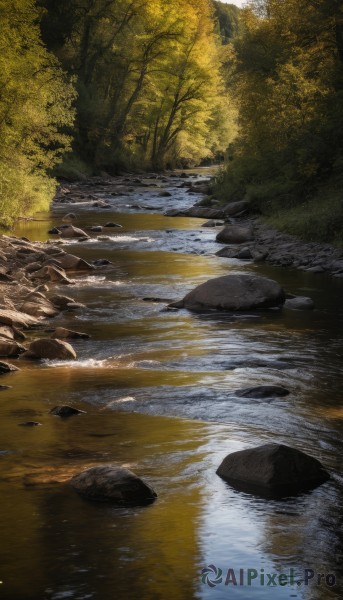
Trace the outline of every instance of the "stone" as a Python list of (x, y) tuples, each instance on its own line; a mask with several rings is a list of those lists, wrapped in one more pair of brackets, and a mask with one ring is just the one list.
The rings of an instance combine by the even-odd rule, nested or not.
[(26, 313), (38, 318), (49, 318), (54, 317), (60, 312), (56, 308), (50, 301), (40, 294), (36, 293), (35, 295), (30, 295), (28, 299), (20, 306), (21, 310)]
[(62, 219), (63, 222), (68, 222), (72, 221), (76, 219), (76, 215), (73, 213), (67, 213)]
[(249, 205), (250, 204), (246, 201), (239, 201), (235, 202), (232, 202), (223, 207), (223, 212), (227, 218), (228, 217), (234, 216), (244, 212), (248, 209)]
[(89, 226), (89, 231), (94, 232), (98, 232), (98, 233), (103, 231), (103, 227), (99, 225), (95, 225), (90, 227)]
[(151, 487), (131, 471), (125, 468), (112, 465), (101, 465), (99, 466), (90, 468), (73, 477), (70, 481), (71, 486), (80, 494), (91, 500), (102, 501), (108, 501), (120, 506), (136, 506), (148, 504), (152, 502), (156, 499), (157, 495)]
[(222, 226), (224, 223), (223, 221), (219, 220), (210, 220), (203, 223), (201, 227), (206, 228), (213, 228), (218, 226)]
[(10, 340), (14, 340), (15, 338), (14, 330), (10, 327), (5, 325), (0, 325), (0, 338), (4, 338)]
[(92, 270), (93, 266), (86, 261), (78, 257), (71, 254), (65, 254), (58, 257), (58, 261), (63, 269), (74, 271), (83, 270)]
[(5, 374), (11, 372), (19, 371), (20, 369), (12, 364), (0, 361), (0, 375), (3, 374)]
[(78, 332), (61, 327), (58, 327), (53, 333), (50, 337), (54, 339), (90, 339), (91, 336), (89, 334)]
[(247, 226), (231, 225), (227, 225), (217, 234), (216, 239), (217, 242), (229, 244), (237, 244), (249, 242), (253, 239), (253, 231), (251, 227)]
[(42, 424), (38, 422), (32, 421), (26, 421), (28, 422), (23, 422), (18, 424), (19, 426), (28, 427), (32, 427), (41, 426)]
[(67, 284), (72, 284), (71, 280), (67, 276), (63, 268), (59, 268), (55, 266), (51, 265), (52, 266), (45, 266), (39, 270), (34, 272), (31, 276), (34, 279), (42, 279), (46, 281), (57, 282)]
[(89, 237), (86, 232), (79, 228), (75, 227), (71, 225), (60, 229), (60, 234), (61, 238), (67, 238), (65, 239), (76, 238), (89, 238)]
[(45, 338), (41, 338), (34, 341), (30, 343), (29, 349), (29, 353), (33, 356), (38, 359), (46, 359), (53, 360), (57, 359), (64, 360), (76, 360), (76, 353), (72, 346), (66, 342), (58, 339)]
[(195, 310), (212, 309), (231, 311), (244, 311), (254, 309), (259, 309), (277, 307), (281, 306), (285, 300), (285, 295), (283, 290), (278, 283), (270, 279), (254, 275), (238, 274), (233, 274), (212, 279), (200, 285), (184, 297), (182, 301), (171, 305), (171, 307), (182, 308), (187, 308)]
[(74, 303), (74, 302), (73, 298), (63, 295), (55, 294), (50, 297), (50, 302), (60, 310), (67, 310), (69, 304)]
[(5, 357), (14, 357), (18, 356), (27, 350), (22, 346), (22, 345), (15, 341), (2, 338), (0, 338), (0, 356)]
[(286, 396), (290, 394), (289, 390), (281, 386), (263, 385), (249, 388), (241, 389), (235, 391), (235, 395), (241, 397), (260, 399), (276, 397), (282, 397)]
[(86, 411), (80, 410), (70, 406), (66, 405), (62, 406), (57, 406), (53, 408), (50, 412), (50, 414), (64, 418), (76, 415), (85, 414), (86, 414)]
[(0, 309), (0, 322), (7, 325), (26, 328), (30, 326), (38, 324), (38, 320), (30, 315), (18, 311), (5, 309)]
[(270, 443), (258, 447), (231, 453), (223, 460), (216, 473), (234, 487), (260, 495), (276, 495), (281, 497), (316, 487), (329, 479), (329, 475), (319, 461), (300, 451), (282, 444)]
[(104, 227), (111, 228), (122, 228), (123, 226), (119, 224), (113, 222), (109, 222), (105, 224)]
[(294, 310), (313, 310), (314, 308), (314, 303), (312, 299), (308, 297), (304, 297), (298, 296), (298, 297), (287, 299), (284, 306), (289, 309)]

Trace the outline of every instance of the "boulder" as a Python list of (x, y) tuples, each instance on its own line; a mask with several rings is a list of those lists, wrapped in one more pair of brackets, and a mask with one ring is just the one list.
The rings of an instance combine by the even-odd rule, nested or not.
[(72, 238), (87, 238), (89, 237), (86, 232), (79, 228), (75, 227), (71, 225), (66, 227), (61, 228), (59, 232), (62, 239), (63, 238), (69, 239)]
[(250, 398), (261, 399), (277, 397), (283, 397), (289, 395), (290, 391), (281, 386), (265, 385), (260, 386), (242, 389), (237, 390), (235, 393), (236, 396)]
[(37, 292), (36, 294), (31, 294), (27, 300), (20, 307), (22, 311), (35, 317), (41, 317), (46, 318), (55, 317), (59, 312), (53, 304), (41, 294)]
[(153, 489), (141, 479), (128, 469), (111, 465), (101, 465), (86, 470), (73, 477), (70, 481), (71, 486), (80, 494), (91, 500), (104, 501), (108, 501), (120, 506), (133, 506), (144, 505), (152, 502), (156, 499), (157, 495)]
[(0, 356), (5, 357), (14, 357), (18, 356), (26, 350), (22, 345), (17, 342), (13, 340), (9, 340), (4, 338), (0, 338)]
[(34, 341), (30, 344), (29, 348), (29, 352), (31, 356), (40, 359), (46, 359), (53, 360), (57, 359), (64, 360), (72, 360), (76, 359), (76, 354), (72, 346), (66, 342), (58, 339), (45, 338), (41, 338)]
[(89, 339), (90, 335), (83, 333), (78, 332), (61, 327), (56, 328), (56, 329), (51, 336), (51, 338), (56, 339)]
[(54, 306), (58, 308), (60, 310), (67, 310), (69, 304), (74, 303), (74, 299), (65, 295), (64, 295), (55, 294), (50, 297), (50, 300)]
[(0, 323), (12, 326), (21, 327), (28, 327), (37, 324), (37, 319), (32, 317), (31, 315), (13, 310), (4, 309), (0, 309)]
[(285, 295), (283, 290), (278, 283), (270, 279), (258, 276), (245, 274), (233, 274), (212, 279), (200, 285), (184, 297), (183, 301), (170, 305), (173, 307), (180, 308), (184, 307), (192, 310), (214, 309), (230, 311), (243, 311), (247, 310), (268, 308), (281, 306), (285, 300)]
[(248, 209), (249, 203), (246, 201), (236, 201), (238, 202), (234, 202), (230, 203), (223, 207), (223, 213), (224, 213), (226, 217), (231, 217), (239, 214), (246, 211)]
[(237, 225), (227, 225), (217, 234), (216, 239), (217, 242), (228, 244), (237, 244), (249, 242), (253, 239), (253, 231), (251, 227), (245, 227)]
[(285, 308), (287, 308), (293, 310), (313, 310), (314, 308), (314, 303), (312, 299), (308, 297), (304, 297), (298, 296), (298, 297), (287, 299), (285, 303)]
[(78, 257), (71, 254), (65, 254), (58, 257), (58, 261), (62, 268), (68, 270), (76, 271), (81, 270), (92, 270), (94, 267), (84, 260)]
[(17, 367), (11, 364), (4, 362), (0, 361), (0, 374), (5, 374), (11, 372), (19, 371), (20, 369)]
[(5, 325), (0, 325), (0, 338), (4, 338), (10, 340), (14, 340), (15, 338), (14, 330), (10, 327)]
[(313, 488), (328, 480), (329, 476), (319, 461), (300, 451), (282, 444), (272, 443), (232, 453), (227, 456), (216, 471), (218, 475), (234, 487), (260, 495), (276, 495), (281, 497), (307, 489)]
[(70, 406), (66, 405), (62, 406), (57, 406), (53, 408), (50, 412), (50, 414), (64, 418), (76, 415), (85, 414), (86, 414), (86, 411), (80, 410)]
[(72, 282), (68, 278), (63, 268), (60, 268), (52, 265), (50, 266), (45, 266), (37, 271), (34, 272), (31, 277), (35, 279), (42, 279), (46, 281), (57, 282), (66, 284), (70, 284)]

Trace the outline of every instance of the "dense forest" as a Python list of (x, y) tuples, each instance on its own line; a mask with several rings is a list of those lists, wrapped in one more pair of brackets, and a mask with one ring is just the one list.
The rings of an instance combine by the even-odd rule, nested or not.
[(254, 208), (270, 218), (277, 226), (307, 238), (342, 242), (343, 218), (343, 7), (341, 0), (253, 0), (241, 14), (242, 31), (233, 39), (231, 60), (227, 64), (229, 81), (239, 112), (239, 133), (228, 153), (229, 165), (221, 180), (218, 191), (223, 199), (248, 199)]
[(343, 10), (340, 0), (250, 0), (243, 10), (212, 0), (52, 0), (0, 0), (0, 206), (2, 223), (10, 223), (15, 216), (29, 214), (47, 206), (55, 189), (54, 176), (77, 177), (82, 174), (188, 166), (225, 156), (227, 164), (219, 177), (216, 192), (224, 201), (247, 198), (254, 209), (273, 219), (280, 226), (305, 236), (326, 239), (340, 238), (343, 222), (341, 188), (343, 177)]

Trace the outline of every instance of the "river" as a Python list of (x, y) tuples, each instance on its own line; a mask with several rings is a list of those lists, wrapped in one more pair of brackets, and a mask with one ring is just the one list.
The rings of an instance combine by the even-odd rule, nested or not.
[[(200, 197), (179, 186), (183, 179), (167, 177), (158, 184), (172, 195), (161, 199), (159, 187), (133, 188), (126, 196), (108, 197), (112, 209), (93, 209), (89, 204), (59, 205), (37, 221), (21, 222), (13, 233), (35, 240), (47, 240), (47, 230), (59, 223), (66, 212), (76, 212), (79, 227), (115, 221), (123, 225), (99, 240), (95, 234), (88, 242), (68, 242), (63, 248), (88, 260), (106, 258), (114, 264), (76, 277), (72, 286), (58, 286), (58, 290), (85, 304), (85, 309), (64, 313), (44, 323), (43, 330), (63, 326), (90, 334), (92, 339), (72, 341), (79, 358), (74, 362), (49, 362), (38, 364), (22, 360), (18, 374), (2, 376), (2, 382), (14, 386), (1, 394), (1, 549), (0, 598), (7, 600), (161, 600), (282, 599), (331, 600), (342, 599), (343, 515), (342, 439), (343, 425), (342, 384), (342, 281), (326, 276), (213, 256), (220, 247), (215, 241), (215, 230), (201, 227), (205, 219), (163, 217), (164, 209), (191, 205)], [(319, 459), (332, 474), (331, 480), (311, 492), (280, 500), (267, 500), (233, 490), (214, 473), (227, 453), (269, 441), (285, 442)], [(218, 313), (193, 314), (185, 310), (166, 310), (167, 302), (146, 301), (146, 298), (180, 299), (200, 282), (236, 271), (253, 272), (274, 278), (289, 292), (314, 298), (316, 309), (312, 312), (283, 310), (240, 316)], [(64, 482), (87, 465), (110, 463), (125, 465), (147, 480), (158, 493), (158, 500), (147, 508), (125, 509), (84, 501)], [(287, 396), (269, 401), (238, 398), (233, 393), (238, 388), (263, 384), (283, 385), (292, 392)], [(261, 578), (261, 574), (288, 574), (293, 568), (300, 582), (306, 568), (316, 573), (310, 583), (274, 585), (276, 579)], [(55, 405), (68, 403), (87, 412), (83, 415), (63, 420), (48, 413)], [(238, 583), (240, 569), (257, 571), (250, 585)], [(207, 180), (210, 169), (197, 170), (189, 181)], [(17, 425), (24, 420), (38, 420), (42, 427), (24, 428)], [(337, 585), (331, 587), (332, 579), (317, 581), (317, 574), (335, 574)], [(229, 568), (236, 570), (237, 581), (224, 582)], [(202, 582), (201, 570), (211, 565), (209, 573)]]

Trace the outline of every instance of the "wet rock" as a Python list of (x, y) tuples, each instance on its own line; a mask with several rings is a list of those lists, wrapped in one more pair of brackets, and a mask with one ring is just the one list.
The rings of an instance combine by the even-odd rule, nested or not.
[(71, 486), (80, 494), (91, 500), (102, 501), (108, 501), (120, 506), (133, 506), (149, 504), (155, 500), (157, 495), (153, 489), (141, 479), (128, 469), (111, 465), (101, 465), (101, 466), (90, 468), (75, 476), (70, 481)]
[(12, 372), (18, 371), (21, 370), (17, 367), (9, 363), (0, 361), (0, 375)]
[(158, 193), (159, 197), (170, 197), (173, 195), (169, 192), (170, 191), (165, 190), (161, 191), (159, 194)]
[(329, 476), (319, 461), (293, 448), (280, 444), (271, 443), (254, 448), (236, 452), (228, 455), (223, 461), (216, 472), (223, 479), (239, 489), (260, 495), (276, 495), (281, 497), (307, 489), (312, 489), (328, 480)]
[(104, 227), (111, 228), (122, 228), (123, 226), (119, 224), (113, 222), (109, 222), (105, 224)]
[(0, 356), (5, 357), (14, 357), (18, 356), (27, 350), (22, 346), (22, 345), (15, 341), (6, 339), (2, 338), (4, 339), (0, 339)]
[(284, 292), (277, 282), (266, 278), (252, 275), (238, 274), (233, 274), (226, 276), (212, 279), (200, 285), (192, 291), (180, 302), (172, 304), (171, 307), (179, 308), (184, 307), (191, 310), (214, 309), (230, 311), (242, 311), (254, 309), (268, 308), (281, 306), (285, 300), (285, 296)]
[(26, 421), (28, 422), (23, 422), (18, 424), (19, 426), (26, 427), (34, 427), (43, 425), (39, 422), (31, 421)]
[(85, 414), (86, 414), (86, 411), (80, 410), (70, 406), (66, 405), (62, 406), (57, 406), (53, 408), (50, 412), (50, 414), (64, 418), (76, 415)]
[(287, 299), (284, 306), (289, 309), (294, 310), (313, 310), (314, 308), (314, 303), (312, 299), (308, 297), (304, 297), (298, 296), (300, 297), (290, 298), (292, 299)]
[(217, 234), (216, 239), (217, 242), (229, 244), (237, 244), (249, 242), (253, 239), (253, 231), (251, 227), (247, 226), (231, 225), (227, 225), (224, 229)]
[(98, 267), (103, 266), (107, 266), (113, 264), (112, 262), (106, 259), (97, 259), (93, 261), (95, 266)]
[(53, 235), (59, 235), (60, 231), (57, 227), (54, 227), (49, 230), (48, 229), (48, 234)]
[(30, 343), (29, 350), (30, 355), (38, 359), (46, 359), (53, 360), (57, 359), (62, 360), (76, 360), (76, 353), (72, 346), (68, 343), (64, 341), (57, 339), (45, 338), (41, 338), (36, 340)]
[(242, 249), (231, 247), (233, 246), (229, 246), (223, 248), (217, 252), (216, 251), (216, 256), (228, 258), (234, 258), (242, 260), (249, 260), (253, 258), (250, 248), (242, 248)]
[(71, 239), (72, 238), (89, 238), (89, 237), (85, 231), (79, 228), (73, 227), (75, 226), (70, 225), (60, 230), (60, 234), (61, 238)]
[(67, 310), (69, 304), (73, 303), (74, 299), (70, 297), (63, 295), (55, 294), (50, 297), (50, 300), (54, 306), (55, 306), (60, 310)]
[(265, 385), (237, 390), (235, 393), (236, 396), (249, 398), (260, 399), (270, 398), (277, 397), (282, 397), (286, 396), (290, 394), (289, 390), (281, 386)]
[(224, 222), (220, 220), (210, 220), (202, 224), (202, 227), (206, 228), (210, 228), (214, 227), (221, 226), (225, 223)]
[(65, 215), (62, 219), (62, 221), (67, 222), (68, 222), (72, 221), (76, 219), (76, 215), (73, 213), (69, 213)]
[(99, 225), (94, 225), (96, 226), (92, 226), (88, 229), (92, 232), (96, 232), (99, 233), (100, 231), (100, 234), (103, 230), (103, 227)]
[(12, 388), (12, 386), (4, 385), (0, 385), (0, 391), (5, 391)]
[(78, 332), (61, 327), (58, 327), (53, 333), (50, 337), (54, 339), (90, 339), (91, 336), (85, 333)]

